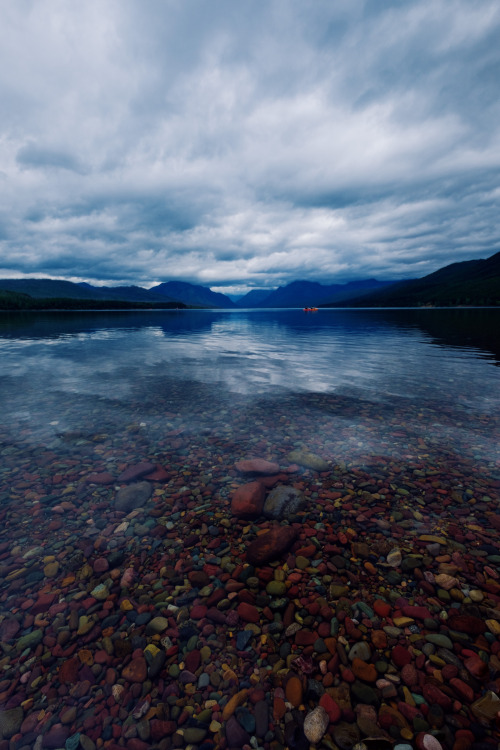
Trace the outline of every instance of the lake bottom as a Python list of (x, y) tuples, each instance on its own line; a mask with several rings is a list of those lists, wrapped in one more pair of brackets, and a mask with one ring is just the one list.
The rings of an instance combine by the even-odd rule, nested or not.
[(311, 748), (482, 749), (498, 747), (500, 700), (500, 593), (498, 421), (494, 415), (469, 410), (466, 395), (450, 409), (432, 395), (414, 400), (395, 395), (383, 397), (346, 388), (338, 393), (268, 393), (251, 397), (223, 390), (216, 384), (170, 379), (153, 367), (134, 378), (126, 400), (105, 385), (103, 396), (45, 391), (32, 421), (33, 402), (21, 400), (22, 378), (12, 385), (13, 410), (0, 438), (2, 489), (0, 496), (0, 750), (43, 748), (162, 748)]

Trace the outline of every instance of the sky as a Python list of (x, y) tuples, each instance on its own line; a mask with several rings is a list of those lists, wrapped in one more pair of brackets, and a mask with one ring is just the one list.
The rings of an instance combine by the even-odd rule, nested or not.
[(137, 284), (146, 288), (166, 280), (184, 280), (236, 295), (252, 288), (273, 288), (301, 278), (330, 284), (371, 277), (383, 280), (421, 277), (452, 262), (489, 257), (500, 249), (500, 5), (497, 0), (153, 0), (0, 0), (0, 278), (46, 277), (110, 285)]

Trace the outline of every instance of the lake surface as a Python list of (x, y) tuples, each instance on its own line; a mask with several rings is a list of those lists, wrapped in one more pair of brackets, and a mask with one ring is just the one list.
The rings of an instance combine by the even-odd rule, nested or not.
[[(255, 732), (261, 747), (309, 748), (302, 724), (325, 690), (343, 709), (341, 726), (330, 705), (330, 734), (340, 747), (367, 735), (353, 712), (358, 703), (375, 705), (374, 722), (404, 750), (420, 731), (430, 732), (451, 750), (459, 728), (472, 728), (478, 750), (493, 747), (498, 738), (493, 719), (481, 722), (477, 702), (496, 690), (500, 672), (500, 510), (500, 309), (427, 310), (318, 310), (110, 312), (0, 314), (0, 734), (15, 747), (89, 748), (101, 738), (112, 749), (137, 739), (136, 747), (244, 747)], [(257, 478), (269, 491), (275, 484), (295, 487), (304, 500), (299, 515), (239, 517), (231, 502), (235, 491)], [(276, 522), (295, 530), (294, 544), (261, 565), (248, 563), (250, 546)], [(440, 697), (435, 691), (443, 666), (457, 662), (466, 687)], [(425, 707), (406, 724), (382, 714), (388, 699)], [(234, 465), (252, 457), (280, 464), (271, 477), (245, 473)], [(413, 698), (405, 694), (395, 647), (402, 647), (416, 670), (410, 682)], [(230, 719), (222, 710), (236, 691), (261, 690)], [(349, 678), (347, 653), (360, 641), (363, 664)], [(291, 674), (299, 677), (297, 704), (288, 683)], [(122, 496), (140, 485), (145, 496)], [(342, 703), (349, 692), (352, 710)]]
[[(249, 450), (257, 439), (267, 440), (265, 451), (283, 450), (297, 443), (319, 448), (328, 460), (365, 460), (373, 453), (396, 456), (410, 453), (417, 456), (419, 439), (461, 460), (471, 459), (484, 468), (496, 460), (500, 398), (500, 310), (320, 311), (316, 313), (289, 310), (285, 311), (118, 313), (69, 313), (5, 315), (0, 318), (0, 404), (5, 441), (61, 446), (61, 435), (69, 431), (109, 432), (109, 440), (135, 422), (142, 424), (143, 438), (153, 443), (168, 431), (166, 422), (194, 438), (207, 431), (228, 436), (237, 431), (236, 451)], [(264, 424), (251, 419), (253, 409), (266, 415)], [(175, 413), (175, 417), (164, 417), (165, 408)]]

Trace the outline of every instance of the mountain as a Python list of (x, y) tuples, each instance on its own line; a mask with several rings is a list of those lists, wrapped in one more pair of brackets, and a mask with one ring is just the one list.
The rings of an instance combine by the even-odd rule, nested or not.
[(198, 307), (237, 307), (226, 295), (213, 292), (208, 288), (183, 282), (167, 282), (156, 286), (149, 290), (136, 286), (121, 286), (113, 287), (92, 285), (85, 282), (77, 283), (48, 279), (0, 279), (0, 289), (21, 294), (26, 294), (35, 299), (68, 299), (113, 301), (121, 301), (150, 304), (159, 303), (173, 303), (177, 302)]
[(137, 286), (99, 287), (86, 283), (77, 283), (48, 279), (8, 279), (0, 281), (0, 289), (27, 295), (36, 299), (49, 299), (53, 298), (64, 299), (99, 300), (113, 300), (150, 303), (155, 302), (172, 302), (177, 300), (167, 300), (163, 295), (151, 295), (149, 291)]
[(0, 289), (21, 294), (26, 294), (33, 298), (39, 299), (44, 298), (88, 299), (96, 299), (101, 297), (93, 291), (99, 288), (88, 285), (84, 286), (70, 282), (48, 279), (4, 279), (0, 281)]
[(422, 278), (396, 283), (385, 289), (353, 298), (347, 301), (332, 300), (320, 306), (327, 307), (402, 307), (471, 305), (473, 306), (500, 305), (500, 251), (489, 258), (455, 263), (444, 267)]
[(276, 290), (264, 289), (254, 289), (249, 292), (237, 300), (238, 307), (242, 307), (246, 308), (251, 307), (257, 307), (267, 299), (271, 293)]
[[(269, 293), (264, 300), (252, 305), (247, 303), (247, 306), (260, 307), (298, 307), (315, 306), (334, 300), (346, 300), (360, 295), (365, 291), (383, 288), (395, 282), (378, 281), (374, 279), (366, 279), (340, 284), (324, 285), (317, 282), (307, 281), (294, 281)], [(241, 299), (239, 304), (241, 307)]]
[(185, 282), (175, 281), (168, 281), (160, 284), (150, 289), (150, 293), (157, 294), (178, 300), (190, 306), (217, 308), (236, 308), (237, 306), (224, 294), (213, 292), (208, 288), (200, 285), (196, 285)]
[(90, 290), (92, 294), (92, 298), (107, 299), (116, 299), (128, 301), (145, 302), (151, 302), (178, 301), (160, 294), (152, 294), (150, 290), (133, 285), (127, 286), (119, 286), (115, 287), (101, 286), (97, 287), (82, 281), (77, 285), (85, 289)]

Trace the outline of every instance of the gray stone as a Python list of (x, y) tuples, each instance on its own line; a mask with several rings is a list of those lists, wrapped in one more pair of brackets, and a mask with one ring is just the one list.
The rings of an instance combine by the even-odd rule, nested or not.
[(263, 513), (267, 518), (276, 519), (291, 519), (304, 504), (305, 500), (303, 493), (299, 490), (293, 487), (279, 485), (272, 490), (266, 499), (264, 504)]
[(16, 707), (16, 708), (5, 710), (0, 710), (0, 738), (5, 739), (9, 739), (18, 732), (22, 723), (24, 714), (22, 707)]
[(203, 688), (207, 687), (210, 683), (210, 675), (205, 672), (199, 675), (198, 682), (197, 684), (198, 688)]
[(328, 727), (329, 721), (329, 716), (325, 709), (321, 706), (318, 706), (307, 715), (304, 721), (304, 733), (309, 742), (316, 744), (320, 742), (324, 735)]
[(119, 490), (116, 496), (115, 505), (116, 510), (127, 513), (143, 506), (151, 496), (152, 492), (152, 485), (147, 481), (142, 481), (130, 485)]
[(354, 644), (349, 651), (348, 656), (349, 660), (352, 662), (354, 658), (358, 658), (366, 662), (370, 661), (371, 655), (371, 650), (369, 644), (365, 641), (359, 641)]

